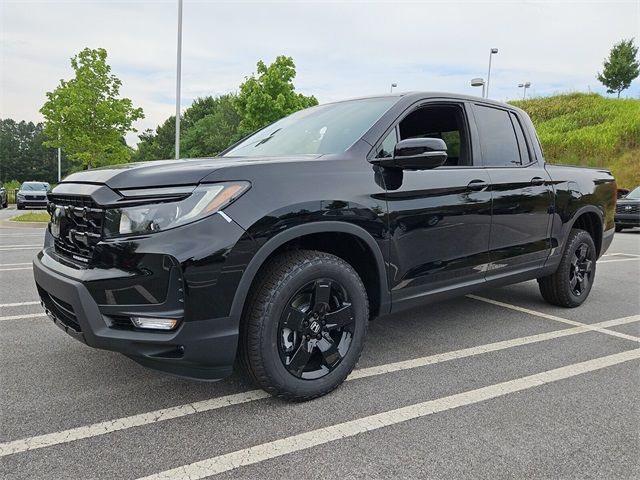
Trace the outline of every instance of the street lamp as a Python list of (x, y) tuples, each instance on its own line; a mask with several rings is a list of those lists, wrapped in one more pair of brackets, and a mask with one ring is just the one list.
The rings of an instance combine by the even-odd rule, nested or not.
[(487, 79), (486, 86), (486, 98), (490, 97), (489, 96), (489, 89), (490, 79), (491, 67), (492, 57), (493, 55), (498, 53), (498, 49), (496, 48), (491, 48), (490, 51), (489, 62)]
[(485, 83), (483, 78), (482, 78), (476, 77), (478, 78), (473, 78), (471, 81), (471, 86), (474, 87), (482, 87), (482, 96), (484, 99), (485, 91)]
[(175, 158), (180, 159), (180, 101), (181, 79), (181, 61), (182, 39), (182, 0), (178, 0), (178, 26), (177, 49), (177, 61), (176, 84), (176, 112), (175, 135)]
[(393, 88), (397, 87), (397, 83), (391, 83), (390, 92), (391, 93), (393, 93)]
[(528, 82), (518, 84), (519, 89), (520, 88), (523, 88), (523, 100), (525, 99), (526, 95), (526, 90), (531, 86), (531, 82), (530, 82), (526, 81)]

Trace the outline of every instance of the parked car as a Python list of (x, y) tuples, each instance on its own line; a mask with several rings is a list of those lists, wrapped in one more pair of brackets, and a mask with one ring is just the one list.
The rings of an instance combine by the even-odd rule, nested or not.
[(640, 186), (633, 190), (624, 197), (618, 200), (616, 207), (615, 220), (615, 231), (619, 232), (626, 228), (640, 227)]
[(8, 194), (6, 188), (2, 185), (0, 185), (0, 208), (7, 208), (8, 204)]
[(307, 400), (328, 393), (342, 383), (358, 362), (370, 319), (434, 301), (502, 285), (537, 279), (543, 298), (553, 305), (576, 308), (586, 300), (593, 285), (597, 261), (613, 240), (616, 183), (609, 171), (546, 164), (532, 123), (525, 112), (510, 105), (479, 98), (447, 94), (411, 93), (353, 100), (317, 106), (293, 114), (253, 134), (213, 159), (159, 161), (85, 171), (70, 175), (50, 193), (52, 218), (42, 251), (34, 258), (34, 276), (45, 311), (62, 330), (90, 346), (120, 352), (145, 366), (178, 375), (214, 381), (230, 374), (236, 357), (253, 381), (270, 393), (293, 401)]
[(623, 198), (630, 193), (630, 190), (625, 188), (618, 188), (617, 191), (617, 198), (619, 199)]
[(17, 209), (20, 210), (29, 207), (41, 207), (46, 208), (48, 203), (47, 194), (51, 188), (49, 184), (50, 183), (33, 181), (23, 182), (16, 195), (16, 201)]

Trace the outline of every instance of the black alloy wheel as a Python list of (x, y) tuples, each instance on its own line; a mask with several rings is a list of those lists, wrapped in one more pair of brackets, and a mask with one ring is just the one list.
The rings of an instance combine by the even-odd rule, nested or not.
[(590, 246), (585, 243), (581, 243), (575, 251), (571, 260), (571, 269), (569, 273), (570, 282), (570, 286), (574, 295), (579, 296), (588, 291), (590, 288), (592, 280), (592, 268), (593, 264)]
[(369, 321), (369, 303), (366, 289), (359, 275), (351, 265), (341, 258), (326, 252), (300, 249), (282, 252), (268, 261), (259, 273), (250, 292), (241, 322), (238, 358), (240, 365), (256, 384), (268, 392), (281, 398), (293, 401), (306, 401), (329, 393), (344, 381), (356, 365), (363, 348)]
[(538, 279), (539, 288), (544, 299), (551, 304), (571, 308), (581, 305), (587, 299), (595, 279), (597, 252), (593, 239), (587, 231), (580, 229), (572, 229), (569, 235), (557, 269), (554, 273)]
[(338, 281), (325, 278), (307, 283), (293, 295), (281, 317), (279, 328), (279, 352), (281, 360), (288, 371), (296, 377), (304, 379), (315, 379), (323, 377), (335, 369), (346, 355), (351, 345), (354, 329), (354, 319), (352, 307), (345, 289)]

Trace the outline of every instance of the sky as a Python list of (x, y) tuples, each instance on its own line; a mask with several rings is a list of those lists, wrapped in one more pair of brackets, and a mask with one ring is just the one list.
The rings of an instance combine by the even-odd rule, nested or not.
[[(541, 96), (564, 92), (606, 92), (595, 77), (614, 42), (634, 36), (640, 44), (640, 0), (474, 1), (263, 1), (183, 0), (182, 103), (183, 110), (197, 97), (235, 92), (241, 82), (254, 71), (257, 60), (271, 62), (280, 54), (292, 56), (297, 66), (296, 89), (303, 94), (316, 96), (320, 103), (388, 92), (392, 82), (398, 85), (395, 91), (440, 91), (480, 95), (480, 88), (470, 86), (471, 77), (486, 77), (490, 48), (500, 49), (493, 57), (489, 97), (503, 101), (523, 96), (518, 83), (531, 82), (527, 95)], [(60, 80), (73, 77), (69, 59), (85, 47), (105, 47), (112, 70), (123, 82), (121, 93), (145, 110), (145, 118), (134, 125), (140, 131), (157, 126), (175, 112), (177, 15), (177, 0), (109, 0), (61, 1), (0, 0), (0, 117), (41, 122), (39, 110), (46, 98), (45, 93), (56, 88)], [(640, 99), (640, 78), (622, 95)], [(138, 142), (136, 133), (126, 136), (130, 146)]]

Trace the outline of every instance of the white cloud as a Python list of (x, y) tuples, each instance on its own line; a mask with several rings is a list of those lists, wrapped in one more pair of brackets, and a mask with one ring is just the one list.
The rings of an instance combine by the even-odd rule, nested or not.
[[(491, 97), (502, 100), (519, 96), (517, 84), (525, 80), (532, 81), (531, 94), (542, 95), (565, 91), (605, 91), (594, 77), (614, 42), (634, 36), (640, 41), (640, 1), (522, 1), (306, 2), (184, 1), (182, 102), (185, 107), (197, 96), (234, 91), (246, 76), (253, 72), (258, 58), (270, 62), (277, 54), (293, 55), (298, 71), (296, 86), (303, 93), (316, 95), (321, 102), (388, 91), (390, 83), (398, 82), (398, 90), (429, 90), (480, 93), (468, 85), (471, 77), (486, 76), (489, 47), (499, 47), (500, 53), (492, 60)], [(176, 1), (104, 1), (42, 2), (4, 0), (1, 5), (1, 80), (0, 116), (39, 121), (45, 91), (55, 88), (60, 78), (70, 78), (69, 58), (86, 46), (107, 48), (113, 70), (123, 81), (122, 93), (144, 108), (147, 118), (137, 124), (138, 129), (153, 128), (174, 112), (175, 81)], [(640, 94), (638, 80), (626, 94), (637, 98)]]

